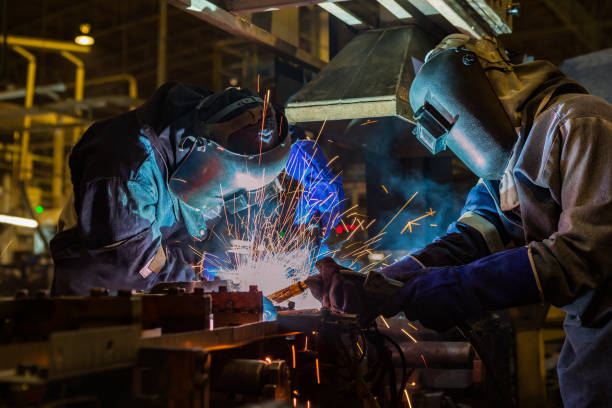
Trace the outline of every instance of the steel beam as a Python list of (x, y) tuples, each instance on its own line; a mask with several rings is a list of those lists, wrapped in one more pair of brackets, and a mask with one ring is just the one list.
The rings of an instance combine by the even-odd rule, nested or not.
[(267, 31), (260, 28), (246, 20), (208, 2), (192, 0), (169, 0), (169, 4), (188, 12), (198, 18), (231, 34), (241, 37), (258, 44), (271, 48), (278, 53), (309, 69), (317, 71), (324, 67), (326, 63), (320, 59), (303, 50), (298, 47), (276, 37)]
[(238, 13), (247, 13), (269, 11), (276, 9), (289, 8), (314, 5), (324, 2), (326, 0), (228, 0), (226, 3), (229, 10)]

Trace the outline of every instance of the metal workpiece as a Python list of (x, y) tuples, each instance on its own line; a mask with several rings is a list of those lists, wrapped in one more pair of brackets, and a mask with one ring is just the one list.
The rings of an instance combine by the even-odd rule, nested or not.
[(410, 106), (408, 96), (411, 83), (416, 73), (415, 69), (424, 59), (427, 52), (434, 46), (436, 41), (415, 26), (404, 26), (363, 32), (350, 41), (316, 77), (289, 100), (285, 110), (285, 114), (289, 122), (312, 122), (317, 121), (396, 116), (411, 122), (413, 113)]
[(285, 400), (289, 400), (291, 393), (290, 373), (286, 362), (282, 360), (271, 360), (267, 361), (252, 359), (214, 359), (212, 365), (212, 370), (215, 374), (212, 380), (212, 387), (213, 391), (218, 391), (252, 395), (270, 399)]
[(135, 386), (133, 391), (134, 395), (133, 400), (145, 406), (151, 406), (153, 401), (166, 406), (193, 408), (208, 408), (210, 399), (211, 361), (210, 353), (194, 348), (168, 349), (141, 348), (138, 354), (138, 365), (135, 370), (134, 377)]
[[(443, 368), (447, 369), (456, 368), (462, 368), (471, 369), (473, 365), (475, 354), (469, 342), (430, 341), (415, 343), (407, 338), (404, 342), (399, 343), (405, 358), (407, 366), (414, 368)], [(401, 365), (401, 359), (398, 353), (394, 353), (393, 360), (397, 366)]]

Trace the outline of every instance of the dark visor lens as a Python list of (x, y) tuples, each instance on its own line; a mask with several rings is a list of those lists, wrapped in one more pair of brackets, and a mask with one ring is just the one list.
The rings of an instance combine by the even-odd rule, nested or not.
[(445, 139), (448, 132), (452, 127), (451, 123), (429, 103), (425, 101), (424, 105), (420, 107), (414, 115), (414, 117), (417, 121), (417, 125), (413, 132), (419, 141), (433, 154), (438, 153), (446, 148)]

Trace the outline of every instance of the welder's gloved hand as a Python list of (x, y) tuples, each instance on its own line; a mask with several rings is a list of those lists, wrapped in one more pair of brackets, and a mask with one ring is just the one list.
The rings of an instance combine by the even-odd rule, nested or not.
[(320, 301), (322, 305), (336, 312), (362, 314), (366, 312), (366, 306), (364, 293), (362, 285), (358, 282), (343, 277), (340, 271), (348, 269), (336, 263), (331, 257), (325, 257), (315, 263), (320, 274), (309, 277), (305, 281), (314, 297)]
[(406, 282), (403, 288), (394, 295), (383, 307), (381, 311), (386, 316), (392, 316), (403, 310), (409, 320), (419, 320), (423, 325), (439, 331), (443, 331), (463, 322), (469, 317), (488, 310), (495, 310), (528, 304), (538, 303), (541, 299), (535, 276), (530, 264), (526, 247), (496, 253), (466, 265), (449, 267), (426, 268), (413, 279)]
[(396, 262), (382, 269), (381, 273), (387, 277), (403, 282), (407, 282), (419, 274), (424, 270), (424, 266), (420, 263), (412, 256), (409, 255)]
[(297, 205), (296, 213), (294, 221), (294, 225), (306, 225), (314, 221), (318, 224), (323, 232), (322, 240), (326, 238), (340, 220), (340, 217), (344, 210), (344, 193), (341, 178), (335, 175), (328, 166), (328, 161), (317, 144), (310, 140), (298, 140), (292, 145), (286, 169), (288, 175), (299, 182), (304, 186), (304, 192)]

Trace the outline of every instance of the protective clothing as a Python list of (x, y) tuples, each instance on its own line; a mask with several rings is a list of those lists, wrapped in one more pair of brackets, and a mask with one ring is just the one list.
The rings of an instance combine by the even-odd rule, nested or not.
[(314, 141), (308, 140), (298, 140), (291, 148), (290, 159), (287, 164), (286, 171), (288, 175), (302, 184), (304, 191), (297, 205), (294, 224), (299, 225), (306, 225), (313, 222), (320, 226), (323, 238), (327, 237), (339, 221), (344, 209), (344, 193), (342, 189), (342, 180), (340, 176), (334, 175), (328, 165), (328, 161)]
[[(519, 125), (516, 141), (501, 180), (481, 179), (470, 193), (460, 219), (450, 226), (446, 235), (410, 255), (426, 267), (465, 265), (498, 252), (506, 264), (522, 264), (523, 256), (511, 253), (505, 248), (527, 246), (527, 254), (535, 282), (545, 300), (566, 311), (566, 339), (558, 366), (562, 397), (566, 406), (579, 407), (601, 407), (609, 405), (612, 388), (603, 371), (612, 365), (609, 335), (612, 325), (612, 259), (608, 249), (612, 247), (612, 168), (609, 164), (612, 150), (612, 107), (600, 98), (590, 95), (577, 83), (567, 78), (548, 62), (537, 61), (512, 66), (512, 71), (492, 70), (487, 74), (511, 121)], [(489, 281), (488, 286), (496, 293), (498, 284)], [(520, 303), (525, 299), (521, 296), (513, 300)], [(512, 303), (511, 299), (502, 296), (502, 300)], [(520, 276), (523, 281), (527, 273), (523, 271)], [(426, 319), (431, 316), (422, 310)]]
[(418, 320), (426, 326), (441, 331), (449, 329), (469, 317), (485, 311), (536, 303), (540, 300), (539, 290), (531, 267), (526, 246), (493, 254), (466, 265), (456, 266), (427, 268), (411, 272), (411, 278), (407, 279), (401, 291), (392, 297), (382, 308), (381, 313), (391, 317), (404, 309), (407, 319)]
[[(238, 117), (261, 103), (255, 100), (212, 120), (213, 116), (226, 106), (252, 96), (232, 89), (208, 100), (210, 110), (194, 109), (214, 93), (189, 85), (169, 83), (164, 85), (142, 106), (135, 110), (105, 121), (93, 124), (73, 149), (69, 161), (74, 191), (60, 217), (58, 233), (50, 243), (55, 266), (55, 272), (52, 292), (56, 295), (86, 295), (91, 287), (103, 287), (113, 290), (128, 288), (146, 290), (161, 281), (187, 281), (199, 278), (193, 267), (199, 262), (212, 214), (191, 206), (171, 191), (169, 185), (174, 173), (197, 147), (197, 128), (209, 124), (210, 138), (226, 135), (228, 141), (236, 138), (237, 130), (226, 127), (220, 131), (213, 125), (227, 121), (230, 116)], [(242, 147), (248, 153), (253, 148), (250, 142)], [(267, 148), (275, 149), (271, 143)]]

